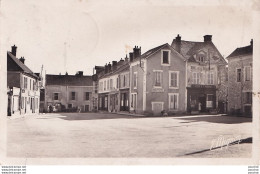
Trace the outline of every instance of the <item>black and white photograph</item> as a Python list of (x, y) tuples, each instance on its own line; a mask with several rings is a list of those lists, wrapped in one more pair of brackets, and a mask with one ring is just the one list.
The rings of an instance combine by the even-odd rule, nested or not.
[(260, 4), (257, 0), (227, 1), (208, 1), (202, 0), (190, 1), (134, 0), (130, 1), (116, 0), (64, 0), (36, 0), (0, 0), (1, 72), (1, 151), (0, 165), (195, 165), (259, 165), (260, 150), (259, 137), (259, 112), (260, 102), (258, 73), (259, 37)]

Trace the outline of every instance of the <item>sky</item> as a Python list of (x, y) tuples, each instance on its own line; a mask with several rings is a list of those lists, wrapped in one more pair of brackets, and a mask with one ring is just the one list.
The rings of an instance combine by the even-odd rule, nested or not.
[(1, 22), (1, 56), (6, 57), (6, 51), (10, 51), (13, 44), (17, 45), (17, 57), (25, 56), (25, 64), (35, 72), (40, 72), (42, 64), (47, 74), (66, 74), (64, 73), (74, 74), (78, 71), (84, 71), (84, 75), (93, 75), (93, 66), (98, 65), (103, 66), (107, 63), (124, 58), (134, 46), (141, 46), (142, 54), (148, 50), (165, 43), (171, 44), (172, 41), (179, 33), (183, 40), (198, 41), (203, 41), (203, 36), (208, 34), (212, 36), (213, 42), (219, 50), (222, 55), (226, 58), (235, 48), (249, 45), (253, 35), (252, 5), (254, 7), (254, 1), (240, 1), (236, 3), (231, 0), (213, 0), (209, 1), (205, 0), (190, 1), (186, 0), (182, 1), (178, 0), (173, 1), (147, 0), (133, 0), (129, 1), (123, 0), (95, 0), (24, 0), (1, 0), (0, 8)]

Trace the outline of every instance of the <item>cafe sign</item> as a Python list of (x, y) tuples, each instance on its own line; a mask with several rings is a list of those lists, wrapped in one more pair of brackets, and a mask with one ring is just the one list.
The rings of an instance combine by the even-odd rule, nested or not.
[(197, 84), (193, 84), (192, 83), (191, 88), (197, 88), (206, 89), (204, 88), (209, 89), (214, 89), (217, 87), (214, 85), (201, 85)]

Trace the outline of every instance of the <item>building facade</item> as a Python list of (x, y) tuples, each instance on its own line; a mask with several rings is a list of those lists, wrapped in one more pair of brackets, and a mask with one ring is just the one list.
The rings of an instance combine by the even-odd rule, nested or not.
[(133, 53), (130, 57), (130, 111), (135, 113), (148, 114), (161, 115), (162, 113), (166, 113), (170, 114), (175, 113), (185, 112), (186, 108), (185, 101), (186, 101), (185, 97), (185, 87), (186, 83), (185, 82), (186, 77), (185, 70), (186, 62), (182, 55), (175, 50), (167, 43), (150, 50), (141, 55), (141, 48), (135, 47)]
[(228, 99), (229, 104), (228, 107), (228, 111), (232, 114), (243, 114), (249, 116), (253, 115), (252, 114), (252, 80), (253, 56), (253, 40), (251, 40), (251, 44), (247, 46), (235, 49), (227, 58), (228, 60)]
[(226, 104), (227, 96), (227, 80), (226, 76), (227, 72), (226, 66), (227, 64), (225, 60), (213, 43), (211, 35), (204, 35), (204, 42), (200, 42), (186, 41), (180, 39), (182, 38), (178, 35), (173, 41), (171, 46), (184, 57), (187, 63), (186, 66), (186, 90), (187, 96), (186, 100), (187, 106), (187, 111), (192, 113), (203, 112), (225, 112), (227, 103)]
[(11, 52), (7, 52), (7, 82), (8, 88), (7, 86), (8, 92), (8, 107), (7, 111), (8, 116), (17, 115), (32, 114), (39, 113), (40, 93), (39, 85), (40, 79), (40, 77), (34, 73), (25, 65), (25, 61), (24, 57), (19, 58), (21, 59), (16, 58), (17, 47), (14, 45)]
[(80, 71), (75, 75), (67, 75), (69, 74), (61, 75), (53, 75), (47, 74), (45, 84), (45, 110), (49, 112), (77, 112), (75, 111), (82, 112), (88, 112), (93, 110), (92, 94), (93, 92), (93, 83), (92, 76), (84, 76), (82, 71)]
[(122, 58), (120, 61), (113, 61), (112, 64), (105, 65), (103, 71), (99, 74), (98, 81), (98, 110), (103, 111), (114, 112), (125, 111), (129, 111), (129, 85), (130, 81), (129, 76), (129, 62), (127, 56), (124, 61)]

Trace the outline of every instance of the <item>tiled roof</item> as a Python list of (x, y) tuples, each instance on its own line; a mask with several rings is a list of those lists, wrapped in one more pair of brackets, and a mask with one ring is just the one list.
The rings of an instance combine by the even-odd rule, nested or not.
[(153, 54), (164, 47), (165, 46), (168, 44), (166, 43), (164, 44), (163, 44), (159, 46), (154, 48), (147, 51), (143, 54), (142, 53), (141, 58), (146, 58)]
[(88, 76), (70, 75), (53, 75), (47, 74), (46, 77), (46, 85), (53, 85), (70, 86), (93, 86), (92, 76)]
[[(222, 55), (219, 52), (215, 45), (211, 42), (201, 42), (187, 41), (181, 40), (181, 43), (180, 54), (182, 54), (186, 60), (187, 59), (189, 61), (193, 61), (194, 63), (195, 59), (194, 60), (193, 55), (197, 53), (197, 52), (203, 48), (207, 47), (214, 50), (216, 52), (217, 52), (220, 59), (219, 60), (216, 56), (212, 57), (212, 64), (215, 61), (219, 63), (227, 64), (226, 63), (226, 62)], [(176, 39), (174, 39), (171, 46), (176, 49), (177, 45)]]
[[(37, 78), (39, 77), (36, 75), (23, 63), (10, 52), (7, 52), (7, 58), (12, 60), (20, 69), (21, 72), (24, 72), (33, 76)], [(11, 66), (7, 66), (7, 71), (14, 71)]]
[(253, 48), (250, 44), (249, 46), (245, 46), (245, 47), (238, 48), (231, 53), (227, 58), (239, 56), (251, 54), (253, 53)]
[(121, 72), (128, 71), (130, 67), (131, 66), (127, 63), (124, 64), (120, 66), (115, 70), (105, 74), (104, 75), (100, 77), (100, 79), (110, 76), (121, 73)]

